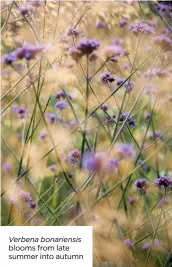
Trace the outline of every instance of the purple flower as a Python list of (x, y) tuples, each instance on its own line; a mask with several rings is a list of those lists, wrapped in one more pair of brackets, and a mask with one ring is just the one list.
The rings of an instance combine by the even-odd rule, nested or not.
[(85, 40), (80, 41), (77, 46), (77, 49), (81, 51), (82, 53), (87, 55), (90, 54), (100, 46), (100, 43), (93, 39), (83, 39)]
[(25, 108), (21, 107), (19, 107), (17, 111), (21, 119), (25, 118), (25, 115), (27, 110)]
[(126, 247), (131, 250), (135, 250), (135, 246), (134, 245), (130, 239), (126, 239), (125, 242)]
[(166, 189), (172, 189), (172, 178), (171, 178), (167, 176), (163, 176), (155, 180), (155, 185), (159, 187), (161, 189), (163, 187)]
[(19, 6), (18, 10), (21, 15), (24, 16), (30, 11), (31, 11), (31, 7), (27, 5), (24, 5), (20, 7)]
[(20, 199), (24, 201), (24, 202), (28, 202), (32, 201), (32, 198), (29, 192), (26, 192), (22, 190), (20, 190), (19, 195)]
[(154, 44), (161, 47), (164, 51), (168, 51), (168, 50), (172, 49), (172, 40), (165, 35), (162, 35), (154, 37), (153, 42)]
[(53, 172), (56, 172), (57, 170), (57, 166), (54, 164), (53, 164), (49, 166), (48, 169)]
[(117, 159), (111, 159), (111, 160), (107, 162), (107, 166), (106, 167), (108, 172), (111, 173), (113, 172), (118, 168), (119, 164), (119, 160)]
[(116, 81), (117, 86), (119, 86), (126, 80), (123, 78), (118, 78)]
[[(142, 165), (142, 167), (141, 166), (142, 170), (145, 172), (147, 171), (147, 167), (146, 164), (143, 164), (143, 161), (139, 159), (137, 162), (138, 165)], [(142, 164), (143, 164), (143, 165)]]
[(148, 183), (147, 179), (144, 178), (136, 180), (135, 185), (137, 188), (138, 189), (144, 193), (146, 193), (146, 191), (149, 186), (149, 181)]
[(11, 173), (12, 169), (12, 167), (10, 163), (7, 162), (3, 164), (3, 168), (6, 172)]
[(83, 54), (78, 48), (74, 47), (70, 47), (67, 52), (67, 54), (71, 56), (73, 60), (77, 61), (80, 60), (83, 55)]
[(127, 81), (124, 85), (126, 89), (126, 92), (129, 93), (132, 91), (135, 85), (136, 84), (132, 81)]
[(67, 108), (67, 103), (64, 101), (60, 101), (56, 103), (56, 108), (60, 109), (58, 110), (63, 110)]
[(162, 207), (163, 205), (167, 205), (168, 204), (168, 200), (163, 198), (158, 202), (158, 207)]
[(106, 83), (110, 82), (110, 83), (115, 81), (115, 78), (113, 74), (109, 72), (106, 72), (100, 75), (100, 77), (101, 81), (106, 84)]
[(48, 113), (47, 116), (47, 118), (50, 124), (53, 124), (55, 121), (56, 117), (54, 113)]
[(151, 118), (151, 113), (146, 113), (144, 117), (145, 120), (147, 120)]
[(9, 65), (10, 65), (16, 61), (17, 60), (16, 53), (14, 52), (10, 52), (9, 54), (5, 54), (2, 58), (2, 63)]
[(45, 139), (48, 135), (48, 133), (44, 131), (41, 133), (40, 132), (40, 137), (41, 139)]
[(28, 201), (30, 202), (28, 204), (29, 208), (34, 209), (36, 208), (36, 202), (32, 201)]
[(123, 27), (127, 25), (128, 21), (128, 19), (124, 18), (125, 19), (121, 19), (118, 24), (119, 27)]
[(117, 152), (123, 156), (124, 158), (129, 159), (134, 159), (136, 155), (136, 151), (134, 149), (131, 144), (127, 143), (122, 143), (124, 144), (119, 144), (117, 147)]
[(92, 156), (89, 152), (86, 156), (85, 154), (84, 161), (84, 167), (90, 171), (92, 172), (99, 171), (102, 169), (103, 161), (105, 160), (104, 155), (104, 153), (96, 153), (93, 155)]
[(75, 165), (78, 159), (80, 159), (81, 155), (81, 152), (77, 149), (75, 149), (72, 151), (71, 152), (69, 155), (69, 159), (72, 165)]
[(133, 129), (134, 128), (136, 124), (136, 120), (133, 120), (132, 118), (128, 120), (129, 127), (130, 125)]
[(131, 24), (129, 27), (129, 30), (135, 35), (143, 34), (146, 35), (151, 35), (155, 34), (155, 32), (154, 28), (145, 23), (141, 22), (135, 24)]
[(74, 37), (76, 37), (80, 35), (81, 31), (78, 29), (74, 28), (70, 28), (69, 30), (68, 28), (67, 35)]
[(101, 107), (102, 110), (107, 111), (108, 109), (108, 105), (107, 104), (103, 104)]
[(127, 202), (134, 207), (136, 206), (137, 202), (136, 198), (134, 197), (129, 197), (128, 201)]
[(97, 23), (96, 26), (97, 29), (108, 29), (109, 28), (107, 24), (103, 22), (101, 22), (101, 21)]
[(28, 60), (35, 58), (35, 56), (39, 53), (37, 52), (41, 52), (43, 48), (43, 46), (39, 45), (34, 46), (34, 45), (29, 44), (25, 44), (24, 46), (15, 50), (16, 56), (18, 59), (22, 59), (24, 58)]

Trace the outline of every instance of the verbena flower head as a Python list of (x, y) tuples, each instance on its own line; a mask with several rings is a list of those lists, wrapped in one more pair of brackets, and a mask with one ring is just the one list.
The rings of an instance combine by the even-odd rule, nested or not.
[(132, 206), (135, 207), (137, 204), (137, 199), (134, 197), (129, 197), (127, 202)]
[(36, 208), (36, 202), (32, 201), (28, 201), (30, 202), (28, 204), (29, 208), (34, 209)]
[(102, 110), (107, 111), (108, 109), (108, 105), (107, 104), (103, 104), (101, 107)]
[(130, 239), (126, 239), (125, 242), (126, 247), (131, 250), (135, 250), (135, 246), (134, 245)]
[(55, 122), (56, 118), (55, 114), (53, 113), (48, 113), (47, 116), (46, 116), (50, 124), (53, 124)]
[(21, 119), (25, 118), (25, 117), (27, 110), (25, 108), (21, 107), (19, 107), (17, 111)]
[(6, 172), (11, 173), (12, 169), (12, 165), (10, 163), (6, 162), (5, 162), (2, 167), (3, 167), (3, 168)]
[(18, 8), (19, 13), (23, 16), (24, 16), (29, 12), (31, 11), (31, 7), (28, 5), (26, 4)]
[(77, 161), (78, 160), (79, 160), (81, 156), (81, 152), (77, 149), (74, 149), (74, 150), (70, 152), (69, 157), (69, 161), (70, 161), (72, 165), (76, 165)]
[(151, 118), (151, 113), (146, 113), (144, 117), (145, 120), (147, 120)]
[(168, 204), (169, 203), (167, 199), (162, 198), (158, 203), (158, 207), (162, 208), (161, 207)]
[(143, 192), (144, 193), (146, 193), (146, 189), (147, 190), (149, 186), (149, 181), (148, 183), (147, 179), (143, 178), (136, 180), (135, 184), (136, 188)]
[(132, 81), (127, 81), (124, 85), (126, 89), (126, 92), (129, 93), (132, 91), (135, 86), (135, 83)]
[(32, 201), (32, 198), (29, 192), (26, 192), (22, 190), (20, 190), (19, 195), (20, 199), (25, 202), (29, 202)]
[(49, 166), (48, 169), (53, 172), (56, 172), (57, 170), (57, 166), (54, 164), (53, 164)]
[(117, 147), (117, 152), (125, 158), (128, 159), (134, 159), (136, 155), (136, 152), (132, 145), (128, 143), (121, 143), (123, 144), (119, 144)]
[(67, 103), (65, 101), (61, 100), (62, 101), (58, 101), (56, 104), (56, 108), (57, 108), (62, 111), (63, 110), (67, 108)]
[(73, 60), (78, 61), (80, 60), (83, 55), (83, 54), (78, 48), (74, 47), (70, 47), (67, 52), (67, 54), (71, 56)]
[(13, 63), (17, 60), (16, 53), (15, 52), (11, 52), (7, 54), (5, 54), (2, 58), (2, 63), (7, 65), (11, 65)]
[(155, 34), (155, 32), (154, 28), (145, 23), (141, 22), (135, 24), (131, 24), (129, 27), (129, 30), (135, 35), (143, 34), (146, 35), (151, 35)]
[(159, 187), (161, 189), (163, 188), (168, 189), (172, 189), (172, 178), (167, 176), (163, 176), (155, 180), (155, 185)]
[(121, 19), (118, 24), (119, 27), (123, 27), (127, 25), (128, 23), (128, 19), (124, 18), (125, 19)]
[(124, 78), (118, 78), (116, 81), (117, 86), (121, 85), (125, 80)]
[(168, 37), (165, 35), (161, 35), (159, 36), (155, 36), (153, 39), (153, 43), (158, 46), (159, 46), (165, 51), (171, 50), (172, 48), (172, 40)]
[(135, 120), (131, 118), (128, 120), (128, 122), (129, 126), (133, 128), (136, 126), (136, 120)]
[(106, 72), (100, 75), (100, 77), (101, 81), (106, 84), (107, 83), (109, 83), (107, 82), (111, 83), (115, 81), (115, 76), (110, 72)]
[(18, 59), (22, 59), (24, 58), (28, 60), (30, 60), (34, 58), (35, 58), (36, 55), (43, 50), (43, 46), (41, 45), (37, 45), (25, 44), (23, 47), (16, 49), (15, 54), (16, 52), (16, 56)]
[(45, 139), (48, 135), (49, 134), (45, 131), (44, 131), (40, 133), (40, 139)]
[(83, 164), (85, 168), (92, 172), (98, 171), (102, 170), (105, 159), (105, 153), (98, 152), (94, 154), (93, 155), (89, 153), (87, 155), (86, 154), (84, 158), (84, 162)]
[[(138, 165), (142, 165), (142, 167), (141, 166), (142, 170), (145, 172), (147, 171), (147, 167), (146, 164), (143, 164), (143, 160), (140, 160), (140, 159), (137, 162)], [(143, 164), (143, 165), (142, 164)]]
[(76, 37), (80, 35), (81, 31), (79, 29), (75, 28), (69, 28), (67, 31), (67, 35), (74, 37)]
[(77, 48), (80, 51), (84, 54), (88, 55), (90, 54), (100, 46), (100, 43), (97, 41), (93, 39), (86, 39), (82, 40), (78, 43)]

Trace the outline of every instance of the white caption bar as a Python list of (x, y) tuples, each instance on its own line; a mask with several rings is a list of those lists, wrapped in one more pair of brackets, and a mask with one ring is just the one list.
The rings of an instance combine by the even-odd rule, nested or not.
[(40, 266), (43, 267), (47, 267), (47, 264), (52, 267), (64, 267), (68, 266), (83, 267), (92, 267), (92, 226), (84, 226), (78, 227), (74, 226), (61, 226), (57, 227), (47, 226), (28, 226), (23, 227), (17, 226), (1, 226), (0, 250), (1, 258), (1, 266), (6, 267), (12, 266), (15, 267), (36, 267)]

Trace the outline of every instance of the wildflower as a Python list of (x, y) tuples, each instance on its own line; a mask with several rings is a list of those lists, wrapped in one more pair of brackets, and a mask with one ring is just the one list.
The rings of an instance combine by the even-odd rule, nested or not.
[(154, 37), (153, 42), (154, 44), (161, 47), (164, 51), (168, 51), (168, 50), (172, 49), (172, 40), (165, 35), (162, 35)]
[(163, 176), (155, 180), (155, 185), (159, 187), (161, 190), (162, 187), (166, 189), (172, 189), (172, 178), (167, 176)]
[(67, 108), (67, 103), (64, 101), (60, 101), (56, 103), (56, 108), (60, 109), (58, 110), (63, 110)]
[(78, 149), (74, 149), (69, 155), (69, 159), (72, 165), (75, 165), (78, 159), (80, 159), (81, 155), (81, 153)]
[(25, 44), (24, 46), (15, 50), (16, 56), (18, 59), (22, 59), (24, 58), (28, 60), (33, 59), (34, 59), (37, 54), (43, 50), (43, 46), (39, 45), (34, 45), (36, 46), (29, 44)]
[(158, 207), (161, 207), (168, 204), (168, 200), (163, 198), (158, 202)]
[(137, 201), (135, 197), (129, 197), (128, 201), (127, 201), (131, 206), (135, 207), (137, 203)]
[(81, 41), (80, 41), (77, 46), (77, 49), (83, 53), (84, 54), (88, 55), (90, 54), (100, 46), (100, 43), (93, 39), (85, 39)]
[(17, 59), (15, 52), (10, 52), (9, 54), (5, 54), (2, 58), (2, 63), (7, 64), (5, 65), (10, 65), (16, 61)]
[(17, 111), (21, 119), (23, 119), (25, 116), (27, 110), (25, 108), (21, 107), (19, 107), (19, 109)]
[(101, 107), (102, 110), (107, 111), (108, 109), (108, 105), (107, 104), (103, 104)]
[(102, 170), (103, 163), (105, 159), (104, 156), (105, 156), (104, 153), (94, 153), (96, 154), (92, 155), (89, 154), (84, 157), (84, 167), (90, 171), (93, 172)]
[(48, 113), (47, 116), (47, 118), (50, 124), (53, 124), (55, 121), (56, 117), (54, 113)]
[[(146, 164), (143, 164), (143, 161), (139, 159), (137, 162), (138, 165), (142, 165), (141, 168), (142, 168), (142, 170), (145, 172), (147, 171), (147, 167)], [(143, 164), (143, 165), (142, 164)]]
[(76, 61), (80, 60), (83, 55), (83, 54), (80, 50), (75, 47), (70, 47), (68, 50), (67, 54), (69, 54), (72, 58), (72, 59)]
[(36, 208), (36, 203), (37, 202), (31, 201), (29, 203), (28, 202), (29, 208), (34, 209)]
[(45, 139), (48, 135), (48, 133), (44, 131), (40, 134), (40, 138), (43, 139)]
[(78, 29), (74, 28), (70, 28), (69, 30), (68, 28), (67, 35), (74, 37), (76, 37), (80, 35), (81, 31)]
[(126, 89), (126, 92), (129, 93), (132, 91), (135, 85), (136, 84), (132, 81), (127, 81), (124, 85)]
[(128, 19), (124, 18), (125, 19), (121, 19), (118, 24), (119, 27), (123, 27), (127, 25), (128, 21)]
[(134, 245), (130, 239), (126, 239), (125, 242), (126, 247), (131, 250), (135, 250), (135, 246)]
[(7, 162), (3, 164), (3, 168), (6, 172), (11, 173), (12, 169), (12, 167), (10, 163)]
[(129, 127), (130, 125), (133, 129), (134, 128), (136, 124), (136, 120), (133, 120), (131, 117), (128, 121)]
[(34, 218), (33, 222), (34, 226), (39, 226), (41, 223), (41, 219), (37, 218)]
[(147, 120), (151, 118), (151, 113), (146, 113), (144, 117), (145, 120)]
[(144, 178), (136, 180), (135, 185), (137, 188), (138, 189), (143, 193), (146, 193), (146, 191), (149, 186), (149, 182)]
[(118, 78), (116, 81), (117, 86), (120, 86), (123, 82), (124, 84), (125, 79), (123, 78)]
[(53, 172), (56, 172), (57, 168), (58, 167), (54, 164), (53, 164), (49, 166), (48, 169)]
[(115, 79), (115, 78), (113, 74), (109, 72), (104, 72), (106, 73), (101, 74), (100, 78), (102, 82), (106, 84), (106, 83), (110, 82), (110, 83), (116, 80)]
[(24, 5), (20, 7), (19, 8), (18, 10), (21, 15), (24, 16), (29, 12), (31, 11), (31, 7), (28, 5)]
[(97, 29), (109, 29), (109, 25), (106, 23), (100, 21), (100, 22), (97, 23), (96, 26)]
[(125, 52), (124, 54), (124, 49), (119, 45), (113, 45), (111, 46), (106, 46), (104, 49), (104, 53), (107, 60), (114, 60), (112, 59), (118, 60), (118, 57), (123, 56), (124, 56)]
[(131, 144), (127, 143), (121, 143), (123, 144), (119, 144), (117, 147), (117, 152), (123, 156), (123, 157), (127, 159), (131, 159), (135, 158), (136, 152), (132, 146)]
[(129, 29), (134, 35), (138, 36), (136, 35), (142, 34), (147, 35), (151, 35), (155, 34), (155, 32), (154, 28), (145, 23), (141, 22), (135, 24), (131, 24), (129, 27)]
[(32, 198), (29, 192), (26, 192), (22, 190), (20, 190), (19, 195), (20, 199), (24, 201), (24, 202), (28, 202), (32, 201)]

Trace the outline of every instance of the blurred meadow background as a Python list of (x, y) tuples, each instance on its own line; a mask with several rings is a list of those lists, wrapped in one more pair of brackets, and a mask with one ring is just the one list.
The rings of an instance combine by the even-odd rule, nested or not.
[(22, 226), (31, 226), (92, 225), (94, 236), (94, 266), (111, 267), (137, 266), (139, 267), (172, 266), (172, 212), (171, 208), (172, 170), (172, 144), (171, 139), (172, 107), (172, 1), (155, 1), (151, 2), (127, 1), (84, 2), (80, 1), (2, 1), (1, 6), (1, 128), (2, 168), (1, 199), (1, 225)]

